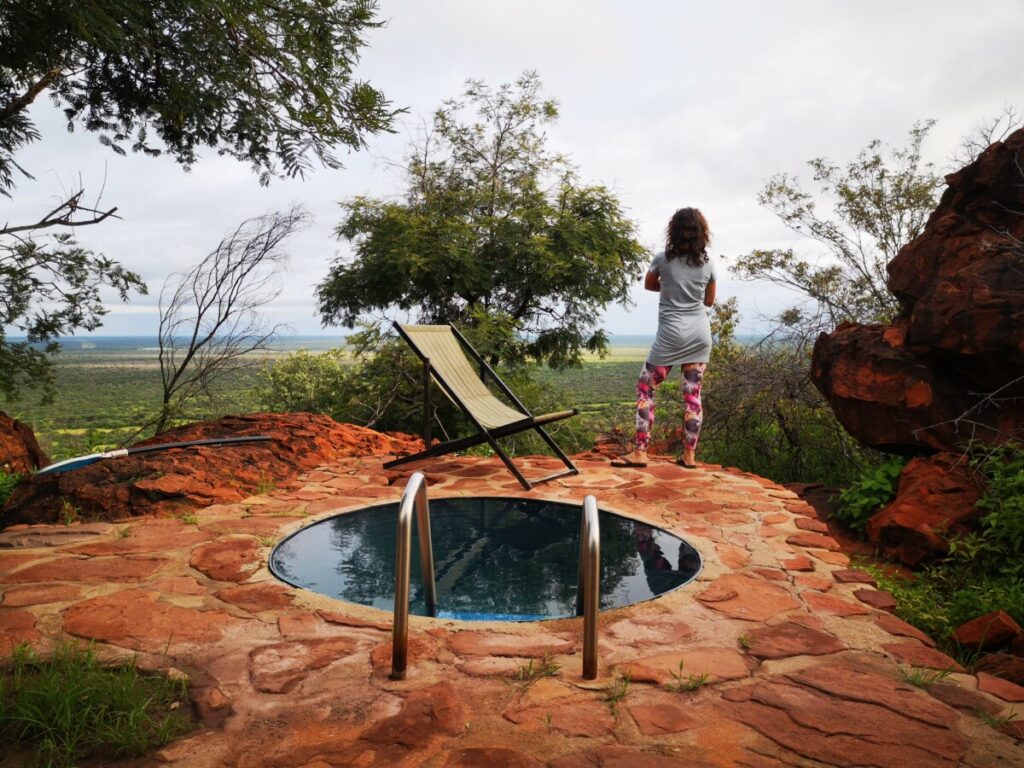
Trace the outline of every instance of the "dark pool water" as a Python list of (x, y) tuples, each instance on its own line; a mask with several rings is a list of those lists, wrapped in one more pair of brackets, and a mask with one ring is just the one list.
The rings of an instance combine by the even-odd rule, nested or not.
[[(581, 506), (533, 499), (463, 498), (430, 500), (439, 617), (474, 620), (535, 620), (576, 616)], [(302, 529), (280, 543), (270, 557), (270, 570), (282, 581), (338, 599), (393, 611), (397, 501), (329, 518)], [(601, 609), (632, 604), (669, 592), (691, 581), (700, 571), (702, 561), (697, 551), (685, 541), (661, 529), (600, 510), (601, 560)], [(428, 616), (423, 599), (416, 528), (413, 524), (411, 613)]]

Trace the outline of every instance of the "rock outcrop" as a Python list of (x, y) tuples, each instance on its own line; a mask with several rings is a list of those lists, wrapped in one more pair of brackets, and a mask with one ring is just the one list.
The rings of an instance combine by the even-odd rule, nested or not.
[(904, 247), (888, 265), (888, 287), (900, 302), (901, 311), (891, 326), (844, 324), (816, 340), (810, 375), (846, 429), (863, 443), (883, 451), (908, 455), (936, 454), (931, 459), (915, 459), (904, 470), (895, 500), (872, 519), (867, 531), (873, 543), (910, 566), (946, 551), (949, 533), (966, 530), (975, 514), (973, 506), (978, 497), (977, 484), (960, 456), (966, 444), (1000, 444), (1010, 439), (1024, 439), (1024, 130), (988, 148), (975, 162), (946, 178), (948, 188), (920, 236)]
[(870, 541), (891, 556), (910, 566), (914, 566), (948, 551), (948, 536), (967, 533), (979, 513), (973, 508), (980, 496), (981, 481), (962, 455), (943, 452), (930, 457), (921, 457), (911, 460), (902, 471), (896, 498), (869, 520), (867, 531)]
[(258, 413), (190, 424), (164, 433), (139, 445), (247, 435), (270, 435), (273, 441), (184, 448), (104, 460), (67, 472), (31, 477), (17, 487), (0, 514), (0, 524), (54, 522), (67, 517), (110, 520), (145, 514), (176, 514), (217, 503), (237, 502), (262, 488), (287, 486), (298, 474), (343, 457), (356, 456), (370, 457), (421, 450), (422, 440), (410, 436), (383, 434), (370, 429), (336, 422), (327, 416), (305, 413)]
[(0, 411), (0, 470), (12, 474), (27, 474), (42, 466), (49, 464), (49, 460), (38, 444), (30, 427)]
[[(891, 327), (844, 325), (818, 339), (814, 351), (811, 376), (849, 432), (865, 444), (887, 451), (908, 454), (955, 449), (968, 441), (1000, 442), (1009, 436), (1024, 437), (1024, 335), (1024, 130), (1018, 130), (1005, 140), (990, 147), (974, 163), (947, 177), (948, 187), (921, 235), (902, 249), (888, 266), (888, 286), (903, 308)], [(983, 394), (998, 393), (998, 402), (984, 400)]]

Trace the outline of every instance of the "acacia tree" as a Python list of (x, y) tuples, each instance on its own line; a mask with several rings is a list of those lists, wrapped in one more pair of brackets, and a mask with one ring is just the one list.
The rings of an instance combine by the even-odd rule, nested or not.
[(759, 202), (778, 216), (788, 228), (824, 247), (825, 252), (810, 256), (799, 255), (792, 249), (756, 250), (739, 257), (732, 271), (742, 278), (767, 280), (805, 295), (805, 301), (786, 310), (779, 320), (804, 340), (844, 322), (883, 323), (892, 319), (899, 305), (886, 286), (886, 265), (906, 243), (918, 236), (937, 202), (936, 195), (942, 183), (930, 163), (922, 162), (921, 145), (935, 121), (925, 121), (912, 127), (906, 148), (887, 148), (875, 139), (843, 168), (822, 157), (808, 161), (815, 182), (832, 203), (832, 216), (820, 213), (815, 196), (803, 190), (796, 178), (784, 173), (772, 177), (759, 194)]
[(990, 145), (1003, 140), (1024, 124), (1024, 115), (1014, 104), (1006, 104), (998, 115), (981, 121), (967, 134), (963, 138), (950, 157), (951, 171), (955, 171), (975, 161)]
[[(10, 196), (17, 176), (32, 177), (16, 158), (17, 150), (41, 138), (29, 109), (43, 93), (63, 112), (68, 128), (93, 132), (116, 153), (169, 154), (187, 169), (197, 161), (200, 148), (207, 147), (251, 164), (264, 185), (275, 175), (303, 176), (316, 160), (330, 168), (341, 167), (335, 148), (364, 148), (368, 135), (390, 129), (394, 114), (381, 92), (355, 78), (354, 69), (366, 32), (380, 26), (373, 0), (295, 0), (285, 3), (245, 0), (226, 3), (215, 0), (1, 0), (0, 5), (0, 194)], [(116, 209), (83, 202), (84, 191), (78, 188), (37, 221), (0, 222), (0, 391), (13, 396), (23, 384), (51, 382), (47, 353), (55, 351), (54, 337), (99, 326), (104, 310), (98, 289), (112, 285), (125, 301), (130, 290), (145, 291), (138, 276), (109, 259), (78, 246), (68, 229), (97, 223), (115, 215)], [(3, 334), (4, 325), (25, 331), (30, 343), (10, 343)], [(60, 233), (37, 242), (34, 236)]]
[(281, 326), (268, 324), (260, 311), (279, 295), (282, 287), (281, 276), (289, 257), (282, 247), (285, 240), (308, 223), (309, 216), (302, 208), (294, 207), (286, 212), (275, 212), (246, 220), (190, 271), (169, 277), (160, 295), (159, 358), (162, 386), (161, 409), (155, 421), (155, 433), (161, 433), (190, 400), (198, 395), (210, 395), (210, 386), (226, 374), (253, 363), (244, 357), (268, 348)]
[(556, 366), (577, 364), (583, 349), (604, 350), (608, 339), (598, 324), (599, 312), (611, 302), (627, 302), (630, 287), (648, 258), (617, 198), (604, 186), (583, 184), (565, 158), (548, 150), (544, 129), (558, 117), (557, 104), (540, 96), (541, 82), (536, 73), (526, 72), (514, 83), (492, 88), (477, 80), (468, 80), (462, 100), (448, 100), (436, 112), (429, 130), (411, 149), (405, 163), (405, 194), (400, 201), (357, 197), (342, 202), (345, 217), (335, 232), (354, 245), (354, 258), (336, 260), (316, 291), (323, 324), (340, 323), (352, 328), (366, 312), (417, 311), (421, 321), (460, 323), (495, 341), (490, 347), (492, 361), (534, 358)]

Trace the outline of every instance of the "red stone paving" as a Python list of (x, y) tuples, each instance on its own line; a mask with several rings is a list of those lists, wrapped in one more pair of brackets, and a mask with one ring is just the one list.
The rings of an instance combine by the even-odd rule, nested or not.
[[(411, 471), (382, 472), (377, 458), (348, 458), (311, 470), (298, 484), (278, 492), (198, 510), (199, 526), (145, 516), (113, 525), (20, 527), (0, 533), (0, 608), (0, 654), (27, 640), (45, 650), (60, 634), (87, 639), (114, 653), (138, 652), (148, 668), (174, 668), (190, 675), (201, 728), (151, 756), (116, 763), (120, 766), (211, 768), (378, 766), (524, 768), (867, 766), (874, 768), (944, 768), (1024, 765), (1023, 730), (1010, 717), (1023, 689), (992, 676), (955, 673), (927, 688), (911, 687), (900, 674), (915, 666), (959, 670), (924, 634), (884, 611), (886, 596), (869, 589), (808, 506), (790, 491), (749, 474), (704, 465), (696, 471), (658, 462), (645, 469), (616, 470), (592, 458), (579, 461), (582, 472), (524, 492), (496, 459), (447, 457), (425, 465), (432, 495), (512, 495), (578, 502), (592, 492), (606, 509), (651, 522), (683, 536), (701, 551), (706, 565), (695, 583), (660, 598), (602, 614), (599, 680), (581, 680), (581, 619), (505, 624), (411, 618), (409, 679), (391, 682), (390, 614), (291, 588), (274, 580), (265, 565), (270, 543), (316, 519), (399, 497)], [(517, 673), (545, 657), (558, 668), (555, 676), (524, 682)], [(609, 702), (609, 685), (628, 676), (630, 682), (621, 701)], [(528, 475), (549, 472), (550, 459), (523, 460)]]

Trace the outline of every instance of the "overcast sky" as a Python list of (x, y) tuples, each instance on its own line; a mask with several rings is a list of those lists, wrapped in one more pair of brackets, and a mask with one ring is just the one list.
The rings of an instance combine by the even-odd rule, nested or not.
[[(531, 68), (541, 75), (546, 95), (560, 102), (561, 119), (549, 132), (549, 148), (569, 154), (587, 183), (603, 183), (615, 190), (648, 248), (658, 248), (668, 219), (676, 208), (693, 204), (705, 212), (715, 237), (710, 253), (719, 261), (719, 298), (738, 296), (744, 332), (756, 332), (789, 299), (775, 287), (734, 280), (726, 269), (734, 257), (755, 248), (792, 247), (814, 254), (813, 244), (798, 240), (756, 202), (757, 193), (771, 174), (789, 171), (809, 181), (805, 161), (820, 156), (844, 162), (874, 138), (899, 146), (916, 120), (938, 120), (924, 148), (940, 169), (963, 134), (1010, 103), (1024, 107), (1024, 0), (749, 0), (725, 3), (526, 0), (496, 4), (471, 0), (382, 0), (379, 13), (388, 25), (372, 33), (357, 72), (408, 111), (396, 134), (372, 138), (370, 150), (346, 156), (344, 171), (319, 170), (305, 181), (277, 181), (262, 189), (247, 165), (207, 152), (190, 174), (167, 158), (117, 157), (84, 131), (67, 134), (57, 110), (42, 96), (31, 111), (44, 138), (16, 157), (37, 179), (20, 181), (13, 202), (0, 198), (0, 220), (30, 220), (80, 178), (92, 196), (105, 184), (102, 203), (117, 206), (123, 219), (80, 230), (80, 241), (141, 273), (151, 292), (125, 306), (111, 302), (103, 335), (156, 335), (156, 294), (168, 273), (190, 267), (243, 219), (298, 202), (314, 215), (314, 225), (291, 241), (292, 268), (272, 315), (302, 334), (341, 332), (320, 327), (312, 292), (334, 258), (348, 254), (348, 246), (331, 235), (339, 217), (338, 201), (356, 194), (399, 195), (401, 180), (385, 161), (399, 160), (418, 126), (445, 98), (459, 95), (468, 76), (498, 85)], [(654, 333), (657, 297), (636, 287), (634, 308), (609, 308), (604, 327), (616, 334)]]

